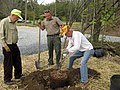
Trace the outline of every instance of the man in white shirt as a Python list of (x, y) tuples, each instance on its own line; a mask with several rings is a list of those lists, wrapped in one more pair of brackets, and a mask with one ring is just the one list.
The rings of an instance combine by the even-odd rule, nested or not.
[(93, 46), (92, 45), (81, 32), (77, 31), (68, 30), (68, 32), (66, 32), (66, 36), (70, 38), (69, 39), (68, 45), (66, 49), (63, 53), (63, 55), (70, 53), (68, 52), (73, 52), (73, 53), (69, 59), (68, 69), (72, 69), (73, 64), (76, 59), (79, 58), (83, 56), (83, 57), (80, 64), (81, 64), (80, 70), (81, 78), (81, 82), (83, 83), (87, 83), (88, 81), (88, 70), (87, 63), (92, 54), (94, 54)]

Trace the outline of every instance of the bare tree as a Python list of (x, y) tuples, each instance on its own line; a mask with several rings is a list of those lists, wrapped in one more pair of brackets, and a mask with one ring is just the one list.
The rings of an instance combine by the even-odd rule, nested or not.
[(79, 18), (81, 14), (87, 7), (91, 2), (93, 0), (56, 0), (59, 2), (64, 2), (66, 7), (68, 8), (65, 8), (66, 14), (66, 18), (68, 23), (66, 24), (69, 24), (71, 27), (73, 23), (74, 22)]
[(22, 5), (23, 5), (23, 1), (21, 0), (0, 0), (0, 13), (1, 13), (6, 16), (8, 16), (11, 10), (15, 8), (21, 9)]

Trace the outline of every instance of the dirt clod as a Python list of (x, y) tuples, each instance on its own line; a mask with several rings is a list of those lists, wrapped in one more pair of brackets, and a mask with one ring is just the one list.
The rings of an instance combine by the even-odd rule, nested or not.
[(51, 72), (50, 75), (53, 80), (64, 80), (68, 78), (67, 72), (59, 70), (55, 70)]

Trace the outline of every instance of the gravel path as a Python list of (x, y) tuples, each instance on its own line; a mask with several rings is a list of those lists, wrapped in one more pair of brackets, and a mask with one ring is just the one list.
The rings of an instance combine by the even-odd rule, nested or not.
[[(38, 37), (39, 33), (38, 35), (39, 31), (39, 28), (33, 27), (31, 28), (18, 28), (19, 30), (19, 40), (18, 45), (20, 49), (22, 55), (27, 55), (35, 53), (37, 53), (38, 49)], [(47, 49), (47, 44), (46, 46), (47, 40), (46, 35), (46, 31), (41, 31), (41, 39), (40, 37), (41, 41), (40, 50), (43, 51)]]
[[(22, 55), (29, 55), (35, 53), (39, 52), (38, 51), (38, 37), (39, 33), (38, 35), (39, 31), (39, 28), (35, 27), (18, 27), (18, 31), (19, 37), (18, 45), (20, 49)], [(46, 46), (47, 40), (46, 35), (46, 31), (44, 30), (45, 31), (41, 31), (41, 44), (40, 51), (43, 51), (47, 49), (47, 44)], [(0, 62), (3, 58), (1, 44), (0, 47)]]

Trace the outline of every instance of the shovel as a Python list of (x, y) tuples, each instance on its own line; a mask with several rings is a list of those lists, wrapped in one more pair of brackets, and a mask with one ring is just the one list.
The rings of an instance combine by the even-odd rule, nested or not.
[[(61, 58), (60, 65), (60, 71), (61, 69), (61, 68), (65, 60), (65, 56), (64, 58), (63, 54), (61, 54)], [(65, 40), (63, 45), (63, 49), (66, 49), (65, 48), (67, 37), (65, 37)], [(63, 50), (63, 51), (64, 51), (65, 50)]]
[(39, 37), (38, 42), (38, 60), (36, 61), (35, 62), (36, 69), (42, 69), (42, 61), (40, 59), (40, 42), (41, 34), (41, 30), (39, 28), (39, 35), (38, 39)]

